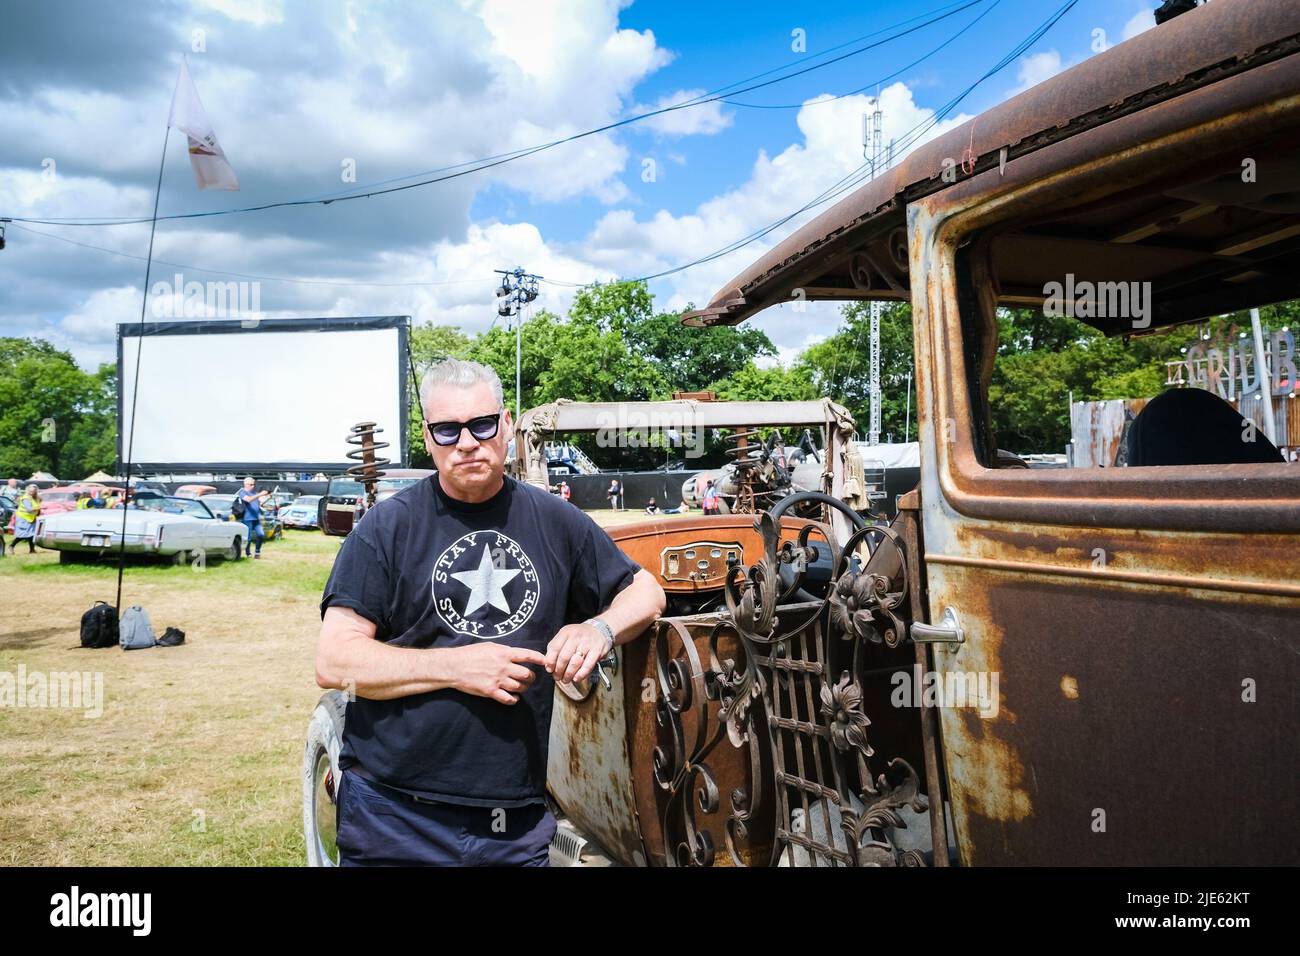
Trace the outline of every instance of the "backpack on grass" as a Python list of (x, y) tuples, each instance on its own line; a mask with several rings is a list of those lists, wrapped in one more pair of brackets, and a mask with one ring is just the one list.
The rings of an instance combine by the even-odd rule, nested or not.
[(146, 611), (139, 605), (132, 605), (123, 613), (119, 626), (119, 642), (123, 650), (139, 649), (152, 647), (157, 643), (150, 619)]
[(119, 628), (116, 608), (103, 601), (96, 601), (92, 607), (82, 615), (80, 629), (80, 643), (83, 648), (103, 648), (115, 645), (119, 640)]

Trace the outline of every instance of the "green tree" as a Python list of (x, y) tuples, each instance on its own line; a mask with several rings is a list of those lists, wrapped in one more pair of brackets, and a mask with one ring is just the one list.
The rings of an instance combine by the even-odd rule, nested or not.
[(115, 365), (105, 363), (100, 365), (94, 376), (96, 386), (92, 399), (87, 405), (82, 416), (71, 428), (60, 456), (60, 469), (69, 475), (84, 476), (100, 470), (113, 474), (116, 467), (117, 451), (116, 433), (117, 421), (116, 410), (117, 374)]
[(449, 357), (465, 358), (470, 348), (472, 339), (456, 327), (429, 323), (412, 327), (410, 345), (412, 360), (418, 375), (422, 375), (432, 365), (438, 360)]
[(710, 384), (710, 388), (715, 391), (720, 399), (730, 401), (788, 401), (811, 400), (819, 397), (811, 372), (807, 366), (798, 366), (789, 369), (779, 366), (760, 368), (751, 362), (727, 378)]
[[(848, 408), (853, 415), (859, 435), (865, 437), (870, 423), (870, 307), (868, 302), (853, 302), (842, 309), (843, 324), (834, 335), (806, 349), (796, 363), (796, 368), (806, 369), (814, 384), (815, 394), (829, 397)], [(909, 410), (909, 373), (913, 367), (912, 312), (909, 303), (881, 304), (881, 368), (880, 372), (882, 440), (902, 441), (907, 431), (905, 424)], [(916, 433), (915, 396), (910, 401), (911, 435)]]
[(105, 393), (108, 375), (103, 368), (97, 376), (80, 369), (71, 355), (39, 339), (0, 338), (0, 474), (23, 477), (39, 469), (63, 477), (80, 477), (91, 443), (89, 436), (98, 430), (111, 436), (112, 396)]
[(639, 326), (650, 319), (653, 314), (653, 299), (646, 282), (634, 282), (596, 283), (578, 290), (567, 315), (571, 321), (593, 323), (603, 331), (616, 331), (622, 333)]
[(716, 326), (705, 328), (691, 328), (681, 324), (681, 312), (663, 312), (628, 327), (625, 333), (629, 348), (655, 363), (670, 390), (700, 391), (743, 370), (759, 357), (773, 357), (778, 353), (765, 332), (751, 327)]

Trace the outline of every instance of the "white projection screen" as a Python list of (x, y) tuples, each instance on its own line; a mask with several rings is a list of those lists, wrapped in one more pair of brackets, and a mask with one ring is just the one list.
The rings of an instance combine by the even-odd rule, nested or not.
[(134, 474), (179, 471), (290, 471), (337, 472), (349, 466), (347, 437), (353, 425), (371, 420), (384, 430), (376, 437), (391, 446), (380, 453), (398, 466), (406, 464), (409, 317), (261, 319), (256, 325), (235, 320), (205, 320), (118, 324), (118, 472), (125, 466), (138, 345), (140, 370), (131, 469)]

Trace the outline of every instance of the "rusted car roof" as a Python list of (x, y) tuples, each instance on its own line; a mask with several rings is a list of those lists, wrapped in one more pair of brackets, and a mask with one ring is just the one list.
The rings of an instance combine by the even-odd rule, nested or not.
[[(682, 316), (687, 325), (737, 324), (768, 306), (791, 300), (793, 289), (802, 289), (804, 299), (907, 299), (906, 204), (955, 185), (944, 180), (945, 160), (957, 163), (956, 183), (1001, 167), (1029, 154), (1162, 102), (1244, 72), (1276, 64), (1269, 95), (1279, 100), (1300, 93), (1300, 0), (1216, 0), (1100, 54), (995, 107), (919, 149), (791, 235), (722, 288), (705, 307)], [(1061, 275), (1060, 258), (1045, 257), (1037, 277), (1022, 264), (1014, 290), (999, 299), (1005, 304), (1032, 304), (1033, 295), (1024, 292)], [(1161, 228), (1151, 227), (1146, 235), (1109, 234), (1110, 240), (1129, 244), (1119, 251), (1130, 259), (1133, 245)], [(1152, 275), (1190, 264), (1174, 254), (1168, 261), (1150, 262)], [(1176, 203), (1175, 212), (1213, 206), (1206, 201), (1158, 199)], [(1216, 255), (1236, 255), (1237, 247), (1213, 248)], [(1288, 189), (1293, 175), (1300, 177), (1300, 169), (1287, 169)], [(1204, 116), (1187, 116), (1188, 123), (1204, 121)], [(1300, 208), (1275, 210), (1290, 215)]]

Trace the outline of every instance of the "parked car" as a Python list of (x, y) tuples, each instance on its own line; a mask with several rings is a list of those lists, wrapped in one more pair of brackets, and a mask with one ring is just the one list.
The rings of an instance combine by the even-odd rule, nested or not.
[(231, 520), (231, 506), (235, 496), (231, 494), (204, 494), (197, 499), (210, 509), (219, 520)]
[[(80, 496), (74, 491), (70, 491), (63, 488), (44, 490), (40, 495), (42, 515), (55, 514), (76, 510), (76, 506)], [(16, 524), (16, 506), (10, 506), (6, 528), (9, 535), (14, 532)]]
[(267, 505), (273, 506), (277, 510), (284, 508), (292, 504), (297, 499), (295, 493), (286, 491), (274, 491), (267, 500)]
[[(233, 518), (231, 510), (235, 495), (231, 494), (209, 494), (197, 499), (207, 506), (219, 520), (227, 521), (238, 520)], [(268, 541), (283, 537), (283, 526), (274, 509), (264, 506), (261, 516), (261, 523), (264, 535)]]
[[(326, 493), (318, 504), (318, 524), (327, 535), (347, 536), (351, 531), (354, 524), (366, 511), (365, 486), (350, 476), (345, 475), (330, 479)], [(436, 472), (426, 469), (386, 469), (384, 478), (378, 482), (376, 490), (376, 504)]]
[[(201, 501), (173, 496), (161, 497), (141, 497), (125, 511), (125, 552), (133, 554), (182, 555), (187, 558), (198, 551), (239, 560), (246, 532), (242, 524), (219, 520)], [(95, 509), (40, 516), (34, 529), (37, 546), (59, 551), (61, 562), (76, 560), (77, 556), (99, 555), (121, 548), (124, 516), (120, 510), (101, 510)]]
[(286, 528), (319, 528), (318, 506), (323, 496), (313, 495), (305, 495), (297, 498), (289, 505), (280, 511), (280, 518)]
[(185, 484), (177, 487), (173, 493), (175, 496), (188, 498), (199, 499), (205, 496), (214, 494), (218, 491), (215, 486), (203, 484)]

